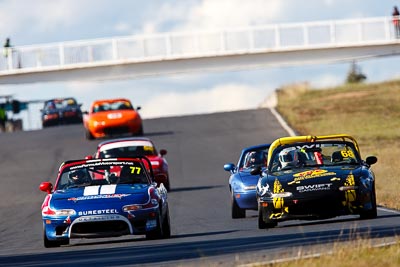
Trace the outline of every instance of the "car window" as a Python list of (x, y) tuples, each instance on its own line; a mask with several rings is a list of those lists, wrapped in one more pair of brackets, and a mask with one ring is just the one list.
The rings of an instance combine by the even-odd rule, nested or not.
[(263, 167), (267, 166), (267, 164), (268, 148), (258, 148), (260, 149), (251, 150), (247, 152), (246, 153), (242, 158), (241, 162), (239, 163), (239, 167), (240, 169), (245, 168)]
[(144, 168), (143, 165), (138, 162), (134, 162), (129, 165), (125, 164), (118, 165), (118, 164), (103, 165), (95, 166), (96, 165), (90, 166), (90, 164), (78, 166), (78, 168), (73, 167), (64, 169), (58, 180), (56, 190), (65, 190), (82, 187), (104, 185), (131, 184), (143, 184), (148, 185), (150, 181)]
[(320, 143), (307, 143), (287, 145), (276, 149), (273, 154), (273, 157), (271, 161), (271, 170), (274, 171), (287, 170), (307, 167), (316, 166), (333, 166), (351, 164), (359, 164), (360, 160), (359, 154), (352, 143), (344, 142), (322, 142)]
[(99, 152), (100, 158), (107, 158), (124, 157), (128, 157), (145, 156), (152, 156), (157, 155), (157, 153), (154, 147), (146, 145), (147, 146), (131, 146), (119, 147), (108, 149), (102, 149), (100, 153)]

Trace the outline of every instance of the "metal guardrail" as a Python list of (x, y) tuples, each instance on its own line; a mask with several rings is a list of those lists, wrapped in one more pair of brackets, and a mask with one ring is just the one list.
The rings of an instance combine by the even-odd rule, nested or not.
[(246, 53), (250, 54), (291, 50), (317, 49), (350, 46), (394, 43), (398, 42), (391, 17), (372, 18), (345, 20), (282, 24), (201, 32), (179, 33), (169, 33), (120, 37), (116, 38), (99, 39), (14, 47), (9, 50), (9, 57), (0, 57), (0, 75), (89, 67), (130, 63), (205, 57), (235, 55)]

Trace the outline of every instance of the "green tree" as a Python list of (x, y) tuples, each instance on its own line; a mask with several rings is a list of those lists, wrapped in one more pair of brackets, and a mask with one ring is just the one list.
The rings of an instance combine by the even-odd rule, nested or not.
[(360, 83), (367, 79), (366, 75), (364, 75), (359, 67), (354, 60), (351, 65), (350, 69), (347, 75), (346, 82), (347, 83)]

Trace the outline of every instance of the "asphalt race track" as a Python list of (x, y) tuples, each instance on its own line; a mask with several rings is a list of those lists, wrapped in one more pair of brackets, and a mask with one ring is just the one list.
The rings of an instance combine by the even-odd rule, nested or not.
[(357, 216), (345, 216), (323, 221), (295, 221), (280, 223), (277, 228), (266, 230), (257, 229), (257, 212), (248, 212), (246, 219), (230, 219), (230, 197), (227, 185), (229, 174), (222, 169), (224, 163), (237, 161), (241, 149), (246, 146), (272, 142), (275, 138), (288, 135), (268, 109), (261, 109), (214, 114), (165, 118), (146, 120), (144, 125), (145, 135), (153, 139), (159, 149), (164, 148), (168, 150), (167, 158), (170, 167), (171, 189), (169, 196), (172, 231), (172, 238), (161, 240), (145, 240), (143, 236), (125, 236), (117, 238), (93, 239), (72, 239), (71, 245), (47, 250), (43, 246), (40, 207), (45, 194), (37, 189), (41, 181), (55, 181), (56, 173), (60, 163), (65, 160), (80, 158), (93, 153), (98, 141), (85, 141), (83, 127), (79, 125), (52, 127), (37, 131), (0, 134), (0, 200), (0, 266), (127, 266), (136, 265), (161, 266), (198, 266), (211, 265), (228, 266), (245, 264), (257, 261), (266, 261), (313, 251), (329, 249), (333, 243), (363, 238), (373, 238), (373, 244), (390, 241), (400, 234), (400, 212), (378, 209), (378, 218), (373, 220), (359, 220)]

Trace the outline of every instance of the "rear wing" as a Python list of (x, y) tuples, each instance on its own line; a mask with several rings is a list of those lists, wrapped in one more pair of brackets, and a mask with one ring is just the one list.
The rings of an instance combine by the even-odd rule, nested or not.
[(283, 137), (275, 140), (271, 145), (269, 149), (267, 161), (269, 164), (273, 152), (277, 147), (289, 144), (301, 142), (315, 142), (321, 140), (333, 140), (350, 141), (352, 142), (359, 153), (360, 153), (358, 144), (356, 140), (351, 136), (346, 134), (336, 134), (336, 135), (314, 136), (308, 135), (310, 136), (305, 136)]

